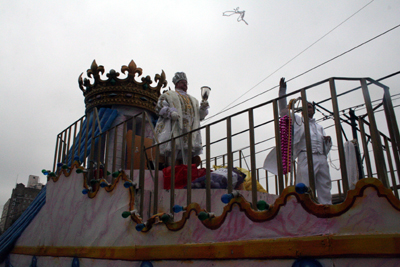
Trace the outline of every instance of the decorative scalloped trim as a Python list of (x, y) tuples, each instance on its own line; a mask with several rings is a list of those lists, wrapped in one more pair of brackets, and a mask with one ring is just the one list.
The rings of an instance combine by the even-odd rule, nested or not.
[[(386, 198), (393, 208), (400, 212), (400, 201), (394, 195), (391, 190), (384, 187), (380, 180), (373, 178), (366, 178), (359, 181), (356, 185), (355, 189), (347, 191), (347, 197), (343, 203), (335, 205), (321, 205), (314, 202), (309, 194), (298, 194), (295, 190), (295, 186), (290, 186), (286, 188), (275, 202), (268, 210), (262, 211), (256, 211), (252, 209), (252, 204), (247, 201), (244, 197), (240, 196), (231, 200), (224, 208), (222, 214), (202, 221), (202, 224), (207, 228), (213, 230), (220, 228), (224, 222), (227, 216), (232, 210), (234, 205), (237, 205), (242, 212), (251, 220), (255, 222), (263, 222), (271, 220), (278, 214), (281, 207), (285, 206), (289, 197), (294, 196), (304, 209), (307, 212), (319, 218), (330, 218), (340, 216), (349, 210), (354, 204), (357, 198), (362, 197), (366, 188), (371, 187), (377, 191), (378, 197), (382, 197)], [(189, 218), (192, 211), (197, 215), (202, 211), (207, 211), (202, 209), (198, 203), (192, 203), (186, 207), (181, 220), (176, 222), (169, 222), (165, 223), (166, 227), (171, 231), (178, 231), (182, 229)], [(142, 232), (149, 232), (153, 225), (160, 222), (161, 218), (165, 213), (160, 213), (152, 216), (146, 222)], [(113, 191), (120, 179), (124, 181), (129, 181), (125, 173), (121, 172), (113, 181), (111, 185), (104, 187), (107, 192)], [(67, 178), (75, 167), (83, 170), (76, 161), (68, 170), (61, 170), (56, 177), (49, 177), (56, 183), (63, 173)], [(129, 208), (131, 211), (134, 207), (135, 199), (134, 189), (130, 186), (130, 199)], [(95, 191), (87, 193), (89, 198), (94, 198), (101, 187), (96, 185)], [(131, 219), (138, 224), (144, 223), (142, 219), (132, 213)], [(87, 189), (89, 188), (86, 182), (86, 173), (83, 176), (83, 187)]]
[[(80, 166), (79, 162), (75, 161), (70, 165), (72, 166), (65, 170), (61, 169), (56, 175), (56, 177), (49, 177), (48, 180), (53, 180), (53, 182), (57, 182), (60, 178), (63, 173), (65, 177), (69, 177), (74, 169), (74, 168), (84, 170), (85, 168), (81, 166)], [(125, 173), (121, 172), (113, 181), (110, 185), (104, 187), (105, 191), (109, 193), (112, 192), (120, 180), (126, 181), (130, 181), (129, 180)], [(130, 200), (129, 208), (131, 211), (134, 207), (135, 199), (135, 194), (134, 190), (131, 186), (130, 188), (126, 190), (129, 190)], [(101, 187), (100, 186), (96, 186), (94, 191), (88, 193), (88, 198), (94, 198), (97, 194)], [(134, 222), (139, 223), (137, 224), (142, 223), (142, 219), (136, 215), (132, 214), (131, 217)], [(83, 188), (89, 189), (89, 187), (86, 182), (87, 178), (87, 174), (83, 173)], [(101, 179), (100, 182), (103, 180), (105, 179)]]
[[(225, 206), (222, 215), (208, 219), (202, 222), (204, 226), (212, 230), (218, 229), (224, 222), (229, 212), (231, 212), (234, 205), (239, 205), (240, 211), (244, 212), (249, 219), (255, 222), (263, 222), (271, 220), (279, 213), (280, 208), (286, 205), (288, 197), (294, 196), (304, 209), (309, 213), (319, 218), (330, 218), (342, 215), (352, 207), (358, 197), (362, 197), (366, 188), (371, 187), (375, 189), (379, 197), (385, 197), (395, 210), (400, 211), (400, 201), (395, 197), (390, 189), (385, 188), (381, 182), (375, 178), (365, 178), (358, 182), (355, 189), (348, 191), (347, 197), (343, 203), (336, 205), (324, 205), (316, 204), (311, 198), (309, 194), (299, 194), (295, 192), (295, 187), (293, 186), (287, 187), (273, 205), (271, 205), (269, 210), (261, 211), (257, 211), (253, 210), (250, 203), (245, 200), (242, 196), (232, 200)], [(196, 215), (205, 210), (200, 207), (198, 203), (191, 203), (186, 209), (180, 221), (165, 224), (170, 231), (177, 231), (183, 228), (187, 220), (189, 219), (191, 211), (195, 211)], [(143, 231), (144, 232), (150, 230), (151, 226), (150, 221), (148, 221), (147, 226)]]

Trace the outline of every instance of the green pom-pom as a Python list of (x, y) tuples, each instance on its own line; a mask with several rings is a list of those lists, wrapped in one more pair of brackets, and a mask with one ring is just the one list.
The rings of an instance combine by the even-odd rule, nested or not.
[(168, 214), (164, 214), (161, 216), (161, 220), (165, 223), (167, 223), (171, 220), (171, 216)]
[(128, 211), (124, 211), (122, 214), (123, 219), (124, 218), (128, 218), (131, 214), (132, 213)]
[(209, 218), (209, 216), (210, 218), (209, 213), (203, 211), (199, 213), (198, 218), (202, 221), (203, 221)]
[(117, 171), (113, 173), (112, 176), (113, 177), (115, 178), (118, 177), (120, 172), (118, 171)]
[(266, 210), (270, 209), (269, 208), (269, 204), (268, 204), (263, 200), (259, 200), (257, 203), (257, 209), (261, 211)]

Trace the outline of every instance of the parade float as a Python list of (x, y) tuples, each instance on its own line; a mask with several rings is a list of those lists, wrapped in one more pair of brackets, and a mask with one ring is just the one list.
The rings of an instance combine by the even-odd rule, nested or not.
[[(313, 88), (323, 86), (329, 97), (318, 104), (321, 111), (328, 102), (332, 112), (326, 110), (324, 119), (334, 123), (333, 130), (340, 170), (331, 176), (338, 186), (333, 205), (320, 205), (310, 177), (310, 189), (295, 184), (295, 170), (287, 168), (290, 139), (278, 115), (277, 98), (195, 129), (203, 135), (204, 152), (200, 166), (192, 165), (190, 154), (185, 166), (175, 165), (175, 159), (169, 160), (159, 156), (159, 142), (154, 138), (153, 125), (157, 117), (153, 109), (162, 90), (167, 90), (166, 74), (156, 75), (153, 82), (150, 76), (141, 77), (142, 71), (133, 61), (120, 69), (125, 78), (112, 69), (104, 76), (105, 69), (93, 61), (86, 78), (79, 76), (79, 85), (85, 97), (86, 114), (57, 135), (53, 167), (42, 171), (48, 178), (47, 185), (18, 221), (0, 237), (0, 266), (252, 266), (400, 266), (400, 203), (398, 194), (400, 165), (399, 157), (400, 143), (399, 131), (388, 87), (378, 81), (368, 78), (330, 78), (292, 92), (287, 97), (301, 96), (300, 110)], [(364, 101), (365, 115), (343, 122), (339, 102), (357, 93)], [(357, 183), (352, 185), (344, 145), (348, 129), (357, 131), (353, 135), (356, 144)], [(268, 139), (278, 148), (277, 175), (270, 174), (261, 169)], [(355, 82), (360, 86), (337, 93), (336, 83)], [(380, 91), (380, 103), (371, 101), (370, 88)], [(227, 175), (218, 184), (214, 178), (218, 171)], [(172, 146), (183, 136), (172, 136)], [(385, 112), (375, 113), (379, 106)]]

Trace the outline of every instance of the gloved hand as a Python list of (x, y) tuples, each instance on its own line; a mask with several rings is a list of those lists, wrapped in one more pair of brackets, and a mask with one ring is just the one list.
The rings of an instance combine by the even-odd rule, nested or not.
[(178, 113), (179, 112), (173, 111), (171, 114), (171, 120), (175, 121), (179, 119), (180, 117)]
[(200, 105), (201, 109), (205, 109), (209, 108), (209, 104), (207, 100), (202, 100)]
[(286, 86), (285, 78), (282, 77), (280, 80), (279, 89), (279, 96), (282, 96), (286, 94), (287, 84)]
[(331, 137), (329, 136), (323, 136), (324, 141), (327, 143), (331, 143)]

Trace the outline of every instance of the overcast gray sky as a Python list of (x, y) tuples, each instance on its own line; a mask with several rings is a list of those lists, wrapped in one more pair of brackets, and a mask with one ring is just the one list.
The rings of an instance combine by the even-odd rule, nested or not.
[[(0, 69), (1, 77), (0, 120), (1, 124), (0, 137), (0, 209), (9, 198), (17, 180), (26, 184), (30, 174), (39, 175), (44, 183), (46, 179), (40, 169), (52, 167), (56, 135), (84, 114), (84, 101), (77, 80), (81, 72), (86, 72), (94, 59), (108, 71), (112, 69), (118, 71), (132, 59), (143, 69), (143, 74), (152, 76), (165, 70), (170, 87), (173, 74), (177, 71), (185, 71), (189, 80), (189, 93), (199, 97), (199, 89), (203, 84), (212, 87), (210, 116), (215, 114), (246, 91), (263, 81), (237, 102), (240, 102), (275, 86), (282, 76), (289, 79), (366, 41), (400, 24), (400, 1), (394, 0), (301, 0), (191, 1), (187, 0), (177, 1), (156, 0), (140, 1), (93, 1), (0, 1)], [(400, 70), (400, 27), (369, 43), (315, 70), (288, 83), (290, 91), (333, 76), (378, 78)], [(227, 115), (277, 96), (276, 89), (223, 114)], [(367, 6), (294, 60), (265, 80), (271, 74), (302, 51), (348, 18), (365, 5)], [(244, 18), (248, 24), (237, 21), (238, 15), (223, 17), (222, 12), (232, 10), (237, 7), (245, 12)], [(390, 80), (391, 94), (399, 93), (400, 78)]]

